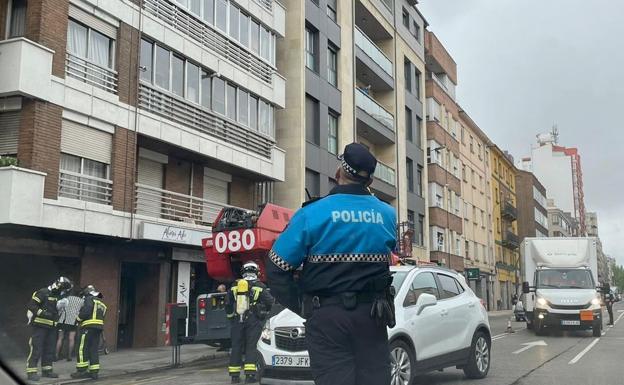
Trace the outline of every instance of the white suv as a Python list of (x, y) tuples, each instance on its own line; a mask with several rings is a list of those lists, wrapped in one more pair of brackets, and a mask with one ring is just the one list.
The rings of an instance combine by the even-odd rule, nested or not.
[[(484, 378), (489, 371), (491, 359), (491, 336), (487, 313), (481, 301), (468, 286), (463, 276), (451, 270), (435, 267), (391, 266), (394, 278), (393, 283), (397, 292), (395, 300), (396, 312), (396, 327), (388, 329), (392, 363), (392, 384), (408, 385), (415, 375), (448, 367), (462, 368), (467, 378)], [(261, 384), (274, 385), (313, 385), (305, 343), (304, 319), (285, 309), (266, 323), (259, 343)]]

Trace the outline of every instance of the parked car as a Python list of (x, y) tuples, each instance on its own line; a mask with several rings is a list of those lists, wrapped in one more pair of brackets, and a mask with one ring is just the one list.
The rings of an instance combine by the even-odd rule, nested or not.
[[(468, 378), (484, 378), (488, 373), (491, 363), (491, 336), (487, 312), (482, 302), (471, 290), (462, 275), (447, 269), (435, 267), (398, 266), (391, 268), (394, 278), (393, 283), (397, 292), (395, 299), (397, 324), (394, 328), (388, 329), (392, 364), (392, 384), (408, 385), (416, 375), (449, 367), (460, 367)], [(312, 385), (309, 356), (306, 350), (304, 320), (288, 310), (284, 310), (266, 323), (258, 344), (261, 384), (300, 385)]]

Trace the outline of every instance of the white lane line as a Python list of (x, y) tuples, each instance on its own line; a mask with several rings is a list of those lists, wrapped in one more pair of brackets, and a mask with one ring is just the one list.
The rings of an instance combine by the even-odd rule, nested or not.
[(567, 364), (572, 365), (576, 363), (588, 352), (600, 341), (600, 338), (597, 338), (582, 351)]
[(614, 323), (614, 325), (616, 325), (624, 315), (624, 313), (623, 311)]

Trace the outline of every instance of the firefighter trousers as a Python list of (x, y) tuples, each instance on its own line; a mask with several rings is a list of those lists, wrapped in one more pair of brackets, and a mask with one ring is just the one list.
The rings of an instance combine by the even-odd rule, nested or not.
[(53, 368), (52, 365), (55, 357), (55, 353), (57, 333), (54, 328), (31, 326), (31, 337), (29, 340), (29, 354), (27, 360), (27, 373), (38, 373), (38, 363), (41, 359), (42, 372), (51, 372)]
[[(251, 314), (244, 322), (240, 322), (238, 316), (232, 320), (231, 329), (231, 341), (232, 345), (231, 350), (228, 371), (231, 376), (239, 376), (242, 369), (248, 375), (255, 375), (257, 370), (257, 344), (262, 332), (263, 321)], [(243, 352), (244, 354), (244, 366), (242, 366), (243, 362)]]
[(315, 309), (305, 323), (306, 333), (306, 343), (308, 348), (312, 373), (316, 385), (377, 385), (390, 383), (390, 353), (386, 325), (380, 325), (370, 317), (371, 303), (360, 303), (352, 310), (347, 310), (341, 305), (330, 305)]
[(99, 346), (102, 330), (93, 328), (81, 328), (77, 355), (77, 360), (76, 367), (79, 372), (83, 372), (88, 369), (91, 372), (97, 373), (100, 369), (99, 360)]

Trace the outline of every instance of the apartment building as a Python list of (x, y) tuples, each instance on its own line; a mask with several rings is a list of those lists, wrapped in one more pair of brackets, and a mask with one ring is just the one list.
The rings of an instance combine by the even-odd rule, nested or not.
[(516, 188), (518, 219), (518, 235), (521, 243), (527, 237), (549, 237), (548, 226), (547, 192), (546, 189), (534, 174), (527, 171), (519, 170), (516, 177)]
[(578, 224), (572, 216), (570, 212), (566, 212), (557, 206), (554, 199), (548, 199), (547, 201), (549, 237), (572, 237), (578, 235)]
[(287, 39), (278, 41), (277, 64), (289, 83), (286, 92), (287, 108), (277, 112), (277, 139), (279, 147), (285, 149), (285, 182), (275, 186), (275, 200), (286, 207), (297, 208), (310, 196), (324, 196), (336, 183), (337, 156), (345, 145), (354, 141), (366, 145), (379, 161), (371, 187), (373, 194), (397, 208), (401, 239), (410, 238), (414, 247), (402, 243), (401, 253), (415, 258), (427, 259), (427, 227), (424, 155), (423, 103), (424, 99), (424, 34), (425, 22), (412, 1), (362, 0), (290, 0), (285, 2)]
[(464, 272), (465, 264), (463, 249), (462, 190), (461, 171), (459, 107), (455, 100), (455, 89), (457, 82), (457, 70), (455, 62), (434, 34), (427, 30), (425, 37), (426, 67), (426, 119), (429, 216), (430, 256), (431, 260), (460, 272)]
[(286, 106), (286, 79), (278, 72), (276, 48), (285, 35), (286, 9), (274, 0), (104, 0), (0, 0), (0, 155), (14, 158), (19, 165), (0, 169), (0, 261), (4, 267), (0, 276), (0, 291), (14, 293), (5, 305), (3, 326), (26, 346), (23, 324), (24, 304), (33, 290), (47, 285), (61, 273), (74, 279), (79, 285), (94, 284), (103, 294), (109, 306), (105, 334), (109, 348), (151, 346), (163, 344), (165, 303), (188, 302), (193, 316), (195, 296), (217, 285), (206, 274), (201, 244), (221, 207), (231, 205), (251, 209), (273, 198), (273, 184), (286, 178), (286, 154), (277, 144), (275, 125), (277, 112)]
[(459, 108), (459, 132), (462, 190), (461, 188), (463, 227), (463, 254), (465, 261), (465, 268), (480, 269), (478, 278), (471, 280), (470, 285), (478, 296), (486, 301), (490, 310), (495, 308), (494, 295), (494, 283), (496, 274), (494, 252), (494, 237), (492, 231), (492, 193), (490, 188), (491, 176), (488, 145), (489, 139), (474, 121), (470, 117), (467, 112)]
[(598, 274), (601, 279), (607, 280), (609, 275), (609, 265), (607, 256), (604, 252), (603, 247), (601, 240), (599, 236), (598, 225), (598, 216), (596, 212), (587, 212), (585, 216), (585, 223), (588, 237), (595, 237), (596, 239), (597, 248), (598, 270)]
[(518, 293), (519, 277), (520, 272), (518, 228), (517, 221), (518, 216), (516, 192), (516, 182), (517, 170), (511, 155), (494, 144), (489, 143), (490, 161), (492, 174), (491, 187), (493, 201), (492, 212), (492, 221), (494, 228), (494, 252), (496, 260), (496, 268), (497, 278), (495, 284), (495, 295), (498, 309), (509, 309), (511, 305), (511, 297), (514, 293)]

